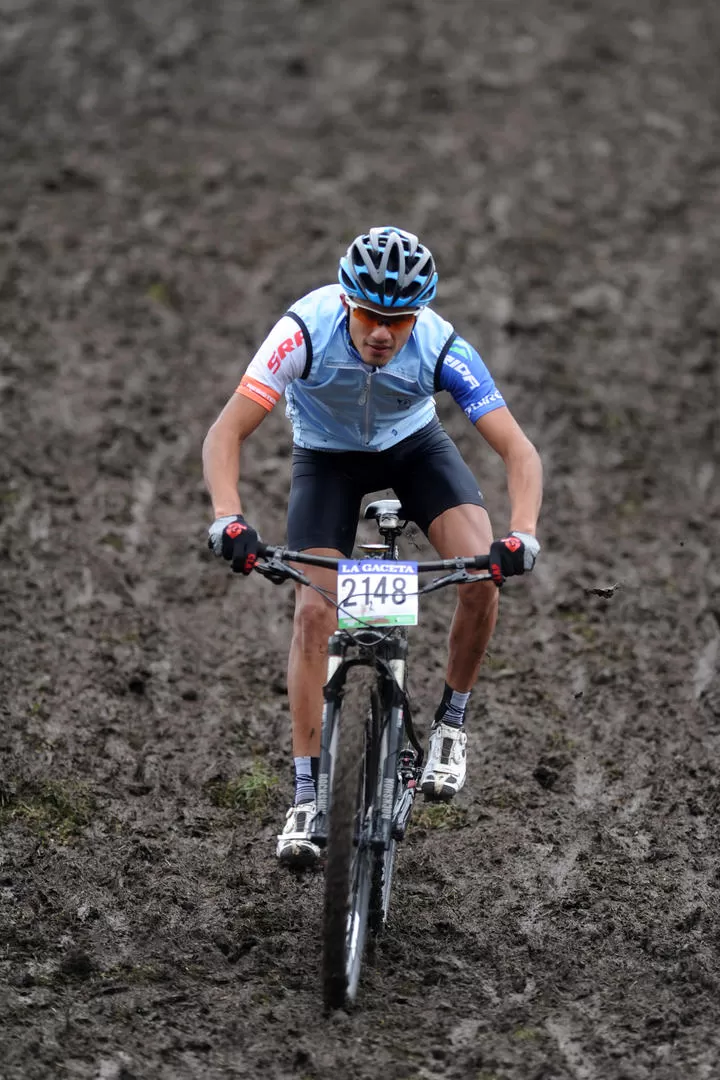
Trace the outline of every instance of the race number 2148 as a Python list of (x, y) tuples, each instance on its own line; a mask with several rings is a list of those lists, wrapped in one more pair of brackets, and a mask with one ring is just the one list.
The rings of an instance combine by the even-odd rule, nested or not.
[(416, 625), (418, 610), (417, 595), (418, 579), (416, 563), (368, 561), (346, 561), (339, 564), (338, 582), (339, 627), (349, 629), (367, 625)]

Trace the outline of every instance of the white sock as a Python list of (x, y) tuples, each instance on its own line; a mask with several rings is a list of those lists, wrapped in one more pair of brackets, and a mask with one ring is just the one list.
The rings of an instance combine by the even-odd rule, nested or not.
[(458, 727), (464, 725), (465, 709), (471, 695), (471, 691), (465, 692), (454, 691), (446, 684), (445, 689), (441, 703), (435, 715), (435, 724), (443, 723)]
[(301, 803), (312, 802), (316, 801), (316, 789), (312, 774), (311, 756), (294, 757), (295, 777), (295, 806)]

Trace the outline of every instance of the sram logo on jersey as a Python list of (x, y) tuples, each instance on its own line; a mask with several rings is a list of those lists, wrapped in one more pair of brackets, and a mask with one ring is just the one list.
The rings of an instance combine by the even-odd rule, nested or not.
[(303, 333), (299, 329), (295, 334), (293, 338), (287, 338), (275, 349), (267, 363), (268, 369), (275, 374), (278, 372), (283, 358), (293, 351), (303, 343)]

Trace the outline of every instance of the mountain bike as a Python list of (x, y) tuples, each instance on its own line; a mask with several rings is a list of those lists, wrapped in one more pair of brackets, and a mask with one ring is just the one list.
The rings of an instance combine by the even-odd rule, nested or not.
[[(341, 1008), (356, 998), (367, 933), (379, 936), (388, 917), (397, 845), (406, 835), (425, 755), (414, 726), (407, 688), (408, 626), (417, 623), (417, 597), (453, 584), (470, 584), (490, 580), (490, 575), (469, 572), (488, 569), (488, 555), (413, 563), (399, 559), (398, 539), (408, 523), (399, 501), (385, 498), (368, 504), (363, 517), (376, 521), (383, 543), (360, 545), (366, 559), (348, 560), (306, 554), (260, 543), (256, 569), (275, 584), (290, 579), (319, 590), (338, 609), (338, 630), (329, 638), (317, 795), (317, 813), (309, 831), (314, 842), (325, 851), (322, 981), (325, 1009)], [(331, 594), (312, 583), (297, 565), (319, 566), (339, 571), (337, 594)], [(418, 576), (425, 573), (443, 574), (420, 588)], [(365, 669), (365, 682), (348, 677), (353, 668)]]

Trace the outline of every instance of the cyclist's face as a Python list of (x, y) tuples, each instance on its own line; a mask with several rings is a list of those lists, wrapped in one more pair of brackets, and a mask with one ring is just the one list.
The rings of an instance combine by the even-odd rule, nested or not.
[(350, 302), (343, 296), (342, 301), (349, 315), (349, 331), (352, 342), (365, 363), (374, 366), (385, 366), (400, 350), (407, 343), (415, 324), (416, 314), (389, 314), (387, 310), (376, 309), (368, 305), (357, 306)]

